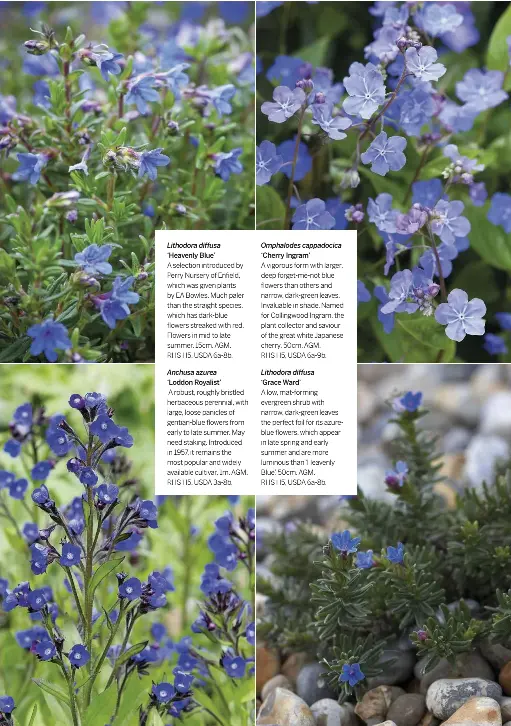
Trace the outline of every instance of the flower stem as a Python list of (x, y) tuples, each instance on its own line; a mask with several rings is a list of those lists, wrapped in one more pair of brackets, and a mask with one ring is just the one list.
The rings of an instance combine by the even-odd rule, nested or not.
[(302, 130), (305, 113), (307, 107), (305, 103), (301, 108), (298, 125), (294, 151), (289, 181), (285, 215), (283, 230), (287, 230), (289, 228), (291, 209), (291, 202), (293, 193), (295, 172), (298, 159)]
[(430, 225), (428, 223), (427, 227), (433, 253), (435, 257), (440, 284), (442, 300), (444, 303), (447, 299), (447, 293), (445, 281), (442, 270), (440, 257), (438, 251)]
[(369, 120), (365, 128), (360, 135), (359, 140), (360, 141), (369, 133), (381, 117), (383, 117), (385, 113), (395, 100), (402, 85), (408, 74), (407, 69), (406, 61), (405, 59), (403, 70), (396, 87), (389, 99), (378, 114), (374, 118)]

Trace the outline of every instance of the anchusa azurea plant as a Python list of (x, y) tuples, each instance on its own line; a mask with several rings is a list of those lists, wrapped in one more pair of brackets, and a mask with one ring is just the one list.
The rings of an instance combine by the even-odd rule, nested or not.
[(237, 12), (224, 8), (226, 21), (217, 16), (214, 4), (201, 20), (188, 19), (180, 3), (151, 4), (138, 2), (116, 5), (39, 4), (35, 18), (29, 5), (8, 4), (1, 10), (3, 24), (13, 30), (6, 42), (0, 100), (0, 150), (2, 157), (2, 182), (0, 206), (0, 237), (1, 361), (150, 361), (154, 356), (154, 229), (236, 228), (253, 227), (253, 56), (248, 30), (251, 19), (250, 3), (242, 3)]
[[(303, 522), (267, 539), (275, 554), (271, 579), (259, 579), (257, 588), (268, 596), (258, 635), (283, 652), (305, 651), (323, 662), (330, 685), (337, 690), (340, 700), (357, 699), (380, 682), (404, 686), (411, 679), (414, 662), (419, 661), (422, 675), (439, 663), (455, 678), (460, 659), (480, 649), (495, 668), (491, 645), (511, 645), (510, 612), (511, 595), (510, 554), (507, 537), (511, 475), (502, 473), (478, 491), (469, 488), (458, 496), (455, 508), (448, 508), (441, 494), (440, 458), (435, 435), (424, 429), (422, 395), (418, 392), (406, 392), (389, 401), (393, 413), (391, 420), (400, 433), (392, 443), (394, 462), (381, 485), (391, 496), (372, 500), (361, 492), (343, 501), (339, 519), (343, 524), (322, 541), (319, 532)], [(291, 558), (299, 555), (301, 541), (305, 543), (301, 565), (291, 564)], [(392, 662), (408, 662), (409, 670), (392, 670)], [(291, 618), (296, 606), (301, 612), (296, 628)], [(303, 593), (300, 607), (295, 604), (295, 593)]]
[[(177, 582), (168, 563), (169, 533), (158, 529), (158, 519), (179, 521), (170, 498), (147, 499), (124, 452), (135, 443), (127, 428), (119, 423), (102, 393), (71, 394), (71, 416), (48, 416), (43, 407), (27, 402), (15, 409), (4, 444), (4, 462), (10, 462), (0, 473), (0, 512), (3, 532), (15, 557), (3, 563), (0, 573), (0, 612), (2, 619), (2, 652), (23, 665), (22, 683), (3, 661), (0, 677), (6, 696), (0, 700), (0, 723), (42, 725), (51, 719), (58, 724), (106, 723), (139, 725), (153, 723), (152, 714), (161, 714), (164, 724), (181, 714), (190, 714), (192, 724), (213, 724), (217, 700), (209, 695), (214, 679), (207, 670), (216, 666), (228, 685), (235, 676), (240, 657), (249, 660), (253, 631), (250, 605), (244, 599), (249, 588), (240, 578), (228, 583), (222, 568), (234, 571), (239, 561), (251, 568), (254, 516), (232, 521), (228, 532), (220, 519), (212, 544), (217, 562), (216, 577), (225, 600), (215, 600), (215, 578), (210, 570), (210, 599), (199, 612), (218, 624), (219, 646), (208, 654), (198, 642), (201, 624), (175, 642), (170, 638), (165, 619), (172, 603), (171, 593), (183, 593), (184, 614), (181, 633), (191, 625), (186, 616), (193, 581)], [(179, 535), (190, 557), (191, 547), (204, 549), (207, 539), (186, 521), (186, 531)], [(70, 501), (61, 496), (63, 478), (72, 494)], [(238, 706), (241, 714), (249, 703)], [(249, 668), (243, 667), (246, 683)]]
[[(508, 308), (507, 282), (502, 272), (510, 272), (511, 196), (508, 192), (507, 160), (499, 155), (508, 142), (511, 28), (511, 10), (502, 2), (497, 19), (490, 16), (490, 4), (484, 2), (479, 17), (474, 3), (391, 3), (358, 7), (325, 2), (321, 12), (302, 3), (279, 3), (277, 9), (265, 7), (277, 21), (316, 25), (327, 47), (322, 53), (334, 68), (321, 67), (318, 46), (294, 47), (294, 36), (289, 36), (291, 55), (267, 52), (259, 86), (264, 102), (260, 105), (261, 130), (256, 159), (259, 227), (301, 230), (342, 230), (350, 226), (358, 229), (360, 352), (361, 361), (382, 360), (420, 362), (452, 361), (456, 355), (475, 361), (508, 354), (505, 326), (499, 316)], [(332, 41), (355, 23), (371, 35), (357, 58), (354, 47), (340, 58)], [(482, 39), (478, 21), (491, 31)], [(328, 24), (321, 22), (328, 6)], [(464, 268), (456, 261), (462, 256)]]

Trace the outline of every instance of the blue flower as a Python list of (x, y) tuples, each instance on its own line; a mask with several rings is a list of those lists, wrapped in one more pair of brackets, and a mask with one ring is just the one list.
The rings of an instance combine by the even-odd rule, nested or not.
[(275, 9), (283, 4), (283, 1), (273, 0), (257, 0), (256, 5), (256, 17), (264, 17), (269, 14)]
[(458, 133), (471, 130), (478, 112), (472, 105), (466, 104), (459, 106), (451, 101), (446, 101), (443, 106), (438, 116), (443, 125), (449, 130)]
[(49, 661), (56, 656), (56, 648), (52, 641), (48, 639), (49, 640), (43, 640), (37, 644), (35, 648), (35, 652), (38, 657), (40, 661)]
[(43, 486), (37, 488), (33, 490), (31, 497), (34, 502), (38, 505), (43, 505), (50, 501), (49, 492), (46, 486), (42, 485)]
[(175, 695), (175, 690), (172, 684), (164, 682), (157, 684), (152, 685), (152, 692), (156, 699), (160, 703), (166, 703), (172, 699)]
[(120, 427), (115, 424), (111, 417), (106, 414), (100, 414), (89, 427), (90, 432), (97, 436), (103, 444), (107, 444), (117, 436), (120, 431)]
[(446, 73), (446, 69), (444, 65), (436, 62), (438, 55), (434, 48), (427, 46), (422, 46), (419, 51), (415, 48), (411, 47), (406, 50), (405, 55), (408, 70), (417, 78), (425, 82), (437, 81)]
[(478, 207), (483, 206), (488, 196), (485, 183), (483, 182), (479, 182), (477, 183), (472, 183), (469, 187), (469, 195), (472, 202), (474, 206)]
[(81, 252), (77, 253), (74, 258), (77, 263), (86, 273), (94, 275), (99, 274), (110, 274), (112, 271), (112, 266), (107, 261), (112, 252), (112, 246), (107, 244), (100, 246), (93, 244), (87, 247)]
[(88, 146), (82, 157), (81, 161), (75, 165), (69, 166), (68, 171), (69, 172), (75, 171), (79, 171), (83, 172), (87, 177), (89, 173), (87, 162), (90, 156), (92, 147)]
[(369, 197), (367, 208), (368, 217), (370, 222), (374, 223), (379, 230), (390, 233), (396, 233), (396, 220), (399, 212), (392, 209), (393, 198), (391, 194), (385, 193), (380, 193), (375, 200)]
[(53, 468), (53, 462), (44, 460), (39, 462), (32, 468), (31, 472), (31, 476), (34, 481), (45, 481), (49, 475)]
[(151, 626), (151, 634), (154, 639), (159, 643), (167, 634), (167, 630), (164, 624), (160, 623), (153, 623)]
[(39, 539), (39, 529), (36, 523), (28, 522), (24, 524), (22, 531), (24, 538), (29, 546)]
[(140, 76), (131, 81), (128, 86), (128, 92), (126, 96), (126, 104), (135, 104), (140, 114), (145, 115), (151, 111), (149, 104), (150, 103), (159, 101), (160, 97), (158, 92), (154, 87), (156, 80), (154, 76)]
[(229, 676), (232, 678), (242, 678), (245, 674), (246, 665), (246, 661), (240, 656), (223, 656), (221, 663), (227, 674)]
[(183, 72), (190, 67), (190, 63), (180, 63), (164, 74), (160, 74), (158, 77), (165, 81), (167, 85), (178, 101), (181, 97), (181, 88), (189, 82), (189, 76)]
[(220, 152), (215, 155), (215, 172), (225, 182), (229, 180), (231, 174), (240, 174), (243, 170), (243, 166), (239, 160), (239, 156), (242, 154), (243, 150), (240, 146), (228, 152)]
[(0, 713), (9, 714), (13, 711), (15, 707), (15, 703), (13, 698), (9, 696), (3, 695), (5, 696), (0, 696)]
[(346, 555), (349, 554), (354, 554), (357, 550), (361, 540), (360, 537), (351, 538), (350, 530), (344, 530), (343, 532), (332, 534), (330, 538), (335, 549)]
[(511, 330), (511, 313), (501, 312), (503, 313), (496, 313), (495, 317), (497, 320), (500, 326), (503, 330)]
[(139, 598), (142, 592), (142, 584), (138, 578), (133, 577), (127, 579), (119, 586), (118, 593), (120, 598), (126, 598), (129, 602)]
[(324, 201), (318, 198), (314, 198), (299, 206), (293, 216), (292, 221), (293, 223), (292, 230), (325, 230), (332, 229), (335, 224), (335, 219), (326, 209), (326, 205)]
[(485, 335), (484, 340), (483, 348), (491, 355), (503, 355), (507, 354), (508, 350), (507, 346), (505, 342), (500, 336), (489, 333)]
[(391, 563), (396, 564), (403, 564), (404, 558), (404, 547), (402, 543), (398, 541), (397, 547), (389, 546), (387, 548), (387, 558)]
[(437, 308), (435, 312), (435, 319), (441, 324), (447, 326), (445, 331), (448, 338), (457, 342), (461, 342), (467, 335), (484, 335), (485, 329), (485, 321), (483, 317), (486, 312), (486, 307), (483, 301), (478, 298), (474, 298), (469, 302), (467, 293), (460, 289), (455, 289), (450, 292), (447, 299), (447, 303), (441, 303)]
[(48, 163), (48, 156), (42, 153), (37, 154), (31, 153), (18, 153), (17, 158), (20, 163), (18, 168), (13, 175), (13, 179), (16, 181), (28, 181), (34, 185), (39, 181), (42, 171)]
[(362, 63), (355, 62), (350, 65), (349, 70), (349, 76), (344, 79), (344, 85), (349, 96), (343, 103), (343, 108), (347, 114), (355, 116), (359, 115), (364, 119), (369, 119), (378, 108), (385, 101), (385, 87), (382, 75), (372, 63), (368, 63), (365, 67)]
[(56, 349), (68, 350), (72, 348), (72, 344), (65, 327), (61, 323), (54, 321), (52, 317), (48, 317), (46, 320), (39, 324), (32, 325), (27, 332), (29, 336), (33, 339), (30, 349), (31, 355), (37, 356), (43, 353), (49, 362), (54, 363), (57, 359)]
[(424, 4), (424, 10), (417, 18), (428, 35), (434, 37), (441, 36), (458, 28), (463, 22), (463, 16), (457, 12), (456, 7), (451, 4), (444, 4), (433, 2), (429, 2)]
[(21, 452), (22, 444), (18, 441), (13, 439), (10, 439), (5, 443), (3, 451), (8, 454), (13, 458), (18, 457)]
[(511, 195), (499, 192), (494, 194), (491, 200), (490, 208), (487, 217), (490, 222), (495, 225), (499, 225), (503, 227), (506, 233), (511, 233)]
[(280, 55), (275, 58), (273, 65), (267, 71), (266, 76), (268, 80), (280, 86), (294, 87), (297, 81), (298, 81), (306, 76), (310, 76), (310, 71), (313, 69), (301, 59), (293, 56)]
[(448, 244), (455, 244), (455, 237), (465, 237), (469, 234), (471, 227), (469, 220), (461, 215), (464, 209), (464, 204), (460, 201), (449, 202), (442, 199), (436, 204), (431, 216), (431, 228), (434, 234), (438, 235), (442, 241)]
[(386, 290), (383, 286), (376, 286), (374, 289), (374, 295), (381, 303), (378, 307), (378, 311), (377, 315), (378, 319), (382, 325), (385, 333), (390, 334), (393, 330), (395, 321), (394, 318), (394, 313), (382, 313), (383, 306), (387, 304), (389, 300)]
[(33, 85), (33, 91), (34, 93), (32, 101), (34, 105), (39, 105), (47, 108), (51, 108), (50, 91), (49, 86), (47, 82), (43, 80), (37, 80)]
[(344, 664), (341, 671), (339, 678), (339, 683), (348, 683), (352, 687), (356, 686), (359, 682), (365, 679), (365, 676), (360, 667), (358, 663), (352, 664)]
[(63, 430), (57, 426), (53, 427), (49, 427), (46, 434), (46, 440), (52, 451), (54, 453), (58, 456), (64, 456), (69, 452), (73, 445)]
[(81, 551), (79, 546), (73, 545), (69, 543), (65, 543), (62, 548), (62, 554), (60, 558), (59, 563), (64, 567), (70, 567), (75, 565), (79, 565), (81, 557)]
[(433, 208), (441, 198), (443, 193), (443, 187), (440, 179), (430, 179), (432, 180), (418, 181), (412, 185), (412, 202), (420, 204), (422, 207)]
[(357, 304), (369, 302), (371, 299), (371, 295), (362, 281), (357, 280)]
[[(453, 268), (452, 261), (458, 257), (458, 250), (455, 244), (447, 244), (443, 243), (437, 247), (438, 256), (440, 260), (440, 265), (443, 277), (446, 278), (451, 274)], [(419, 262), (423, 268), (430, 267), (432, 274), (438, 276), (438, 266), (436, 256), (432, 249), (428, 249), (420, 258)]]
[(116, 501), (117, 501), (119, 490), (117, 486), (113, 484), (104, 483), (99, 486), (95, 491), (97, 497), (99, 502), (106, 505), (110, 505)]
[(4, 470), (0, 470), (0, 490), (7, 488), (13, 483), (15, 482), (16, 478), (14, 474)]
[(399, 312), (405, 312), (410, 314), (416, 311), (419, 306), (414, 302), (409, 302), (408, 299), (412, 295), (413, 289), (413, 275), (412, 271), (405, 269), (394, 274), (391, 280), (391, 285), (388, 294), (389, 301), (382, 307), (382, 312), (385, 314)]
[(502, 89), (504, 80), (504, 73), (497, 71), (489, 71), (485, 72), (477, 68), (473, 68), (467, 71), (462, 81), (456, 82), (456, 93), (459, 99), (467, 105), (469, 110), (477, 113), (497, 106), (508, 99), (508, 94)]
[(213, 105), (219, 116), (228, 115), (232, 113), (232, 105), (228, 102), (235, 96), (237, 88), (232, 84), (227, 84), (215, 88), (209, 92), (209, 96), (213, 104)]
[(93, 53), (92, 56), (98, 67), (105, 82), (109, 83), (109, 74), (118, 75), (122, 72), (122, 68), (119, 62), (123, 57), (123, 55), (118, 53), (105, 52), (101, 53)]
[(395, 466), (395, 470), (390, 470), (385, 473), (385, 481), (386, 485), (390, 488), (402, 487), (407, 477), (409, 470), (406, 462), (402, 461), (397, 461)]
[(10, 483), (8, 487), (10, 497), (19, 500), (23, 500), (28, 487), (28, 481), (25, 479), (19, 479), (14, 482)]
[(42, 589), (38, 589), (32, 590), (28, 593), (28, 604), (29, 608), (33, 611), (38, 611), (42, 609), (47, 603), (45, 595), (45, 591)]
[(151, 204), (145, 204), (142, 208), (142, 212), (144, 216), (146, 216), (150, 218), (154, 218), (155, 214), (155, 209), (153, 205)]
[(174, 685), (176, 690), (180, 693), (186, 693), (190, 691), (191, 686), (194, 679), (194, 675), (185, 673), (178, 668), (175, 668), (173, 671), (174, 677)]
[(79, 481), (86, 487), (92, 487), (96, 485), (98, 480), (98, 476), (92, 467), (81, 467), (79, 474)]
[(398, 411), (406, 411), (410, 413), (416, 412), (421, 405), (422, 401), (422, 393), (420, 392), (415, 393), (408, 391), (405, 395), (396, 401), (397, 407), (396, 405)]
[(152, 150), (144, 151), (140, 154), (140, 163), (137, 177), (142, 178), (146, 173), (150, 180), (156, 180), (158, 167), (167, 166), (170, 162), (170, 158), (162, 153), (163, 148), (157, 148)]
[(241, 24), (246, 20), (252, 3), (241, 1), (231, 1), (218, 2), (218, 8), (223, 19), (230, 24)]
[(79, 644), (80, 645), (74, 645), (67, 656), (72, 666), (76, 668), (79, 668), (87, 664), (90, 659), (90, 654), (87, 650), (83, 645)]
[(384, 177), (390, 171), (399, 171), (406, 163), (406, 158), (403, 152), (407, 144), (406, 138), (395, 136), (388, 138), (386, 132), (382, 131), (372, 142), (366, 152), (361, 154), (361, 159), (364, 164), (372, 163), (371, 171)]
[(399, 123), (398, 124), (409, 136), (419, 136), (424, 125), (430, 121), (436, 110), (435, 104), (426, 84), (421, 84), (411, 90), (400, 95), (397, 102), (390, 107), (388, 116)]
[[(312, 157), (307, 146), (304, 142), (299, 142), (298, 153), (294, 177), (294, 181), (299, 181), (305, 177), (308, 172), (312, 169)], [(294, 156), (296, 145), (296, 137), (282, 142), (277, 148), (277, 153), (283, 158), (283, 164), (281, 170), (286, 176), (290, 177), (292, 169), (292, 161)]]
[(117, 320), (122, 320), (129, 316), (131, 312), (128, 305), (139, 303), (139, 294), (130, 290), (134, 282), (134, 277), (130, 276), (124, 279), (118, 276), (114, 281), (111, 292), (103, 299), (99, 300), (101, 314), (104, 321), (111, 329), (115, 328)]
[(256, 150), (256, 181), (257, 185), (263, 185), (269, 182), (273, 174), (279, 171), (283, 163), (283, 158), (277, 152), (275, 145), (269, 141), (264, 140)]
[(338, 197), (331, 197), (326, 200), (326, 211), (330, 213), (334, 217), (335, 223), (332, 229), (341, 231), (346, 229), (348, 225), (348, 221), (346, 218), (346, 211), (349, 209), (350, 205), (346, 203), (342, 203)]
[(332, 105), (326, 103), (322, 104), (313, 104), (313, 115), (312, 124), (317, 125), (325, 132), (330, 139), (335, 140), (342, 140), (347, 136), (343, 131), (351, 126), (351, 120), (341, 115), (332, 116)]
[(262, 113), (268, 116), (269, 121), (276, 123), (283, 123), (294, 115), (304, 104), (306, 100), (306, 94), (302, 89), (298, 88), (291, 89), (282, 85), (274, 89), (273, 96), (274, 102), (264, 102), (261, 107)]
[(255, 623), (251, 623), (246, 627), (245, 636), (247, 640), (250, 645), (255, 645), (256, 632)]
[(369, 550), (366, 552), (357, 552), (356, 556), (355, 565), (360, 569), (369, 569), (374, 566), (373, 551)]

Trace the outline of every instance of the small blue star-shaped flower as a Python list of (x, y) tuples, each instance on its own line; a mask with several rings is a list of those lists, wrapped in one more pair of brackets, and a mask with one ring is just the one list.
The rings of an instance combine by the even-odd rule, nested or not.
[(396, 564), (403, 564), (404, 558), (404, 547), (402, 543), (398, 541), (397, 547), (389, 546), (387, 548), (387, 558), (391, 563)]
[(344, 554), (354, 554), (357, 550), (361, 540), (360, 537), (351, 538), (350, 530), (345, 530), (341, 533), (334, 533), (331, 537), (331, 541), (334, 548)]
[(365, 679), (365, 675), (362, 671), (358, 662), (353, 664), (344, 664), (339, 678), (339, 683), (347, 683), (353, 688), (356, 684)]

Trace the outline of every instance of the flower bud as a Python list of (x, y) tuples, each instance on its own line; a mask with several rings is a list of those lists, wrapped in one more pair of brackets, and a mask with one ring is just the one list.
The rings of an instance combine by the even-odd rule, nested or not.
[(314, 89), (314, 85), (313, 81), (309, 78), (302, 78), (296, 82), (296, 86), (297, 88), (301, 88), (304, 92), (308, 93), (312, 91)]
[(24, 42), (24, 46), (28, 53), (32, 55), (40, 56), (46, 54), (50, 49), (50, 44), (47, 40), (43, 39), (39, 40), (32, 39)]

